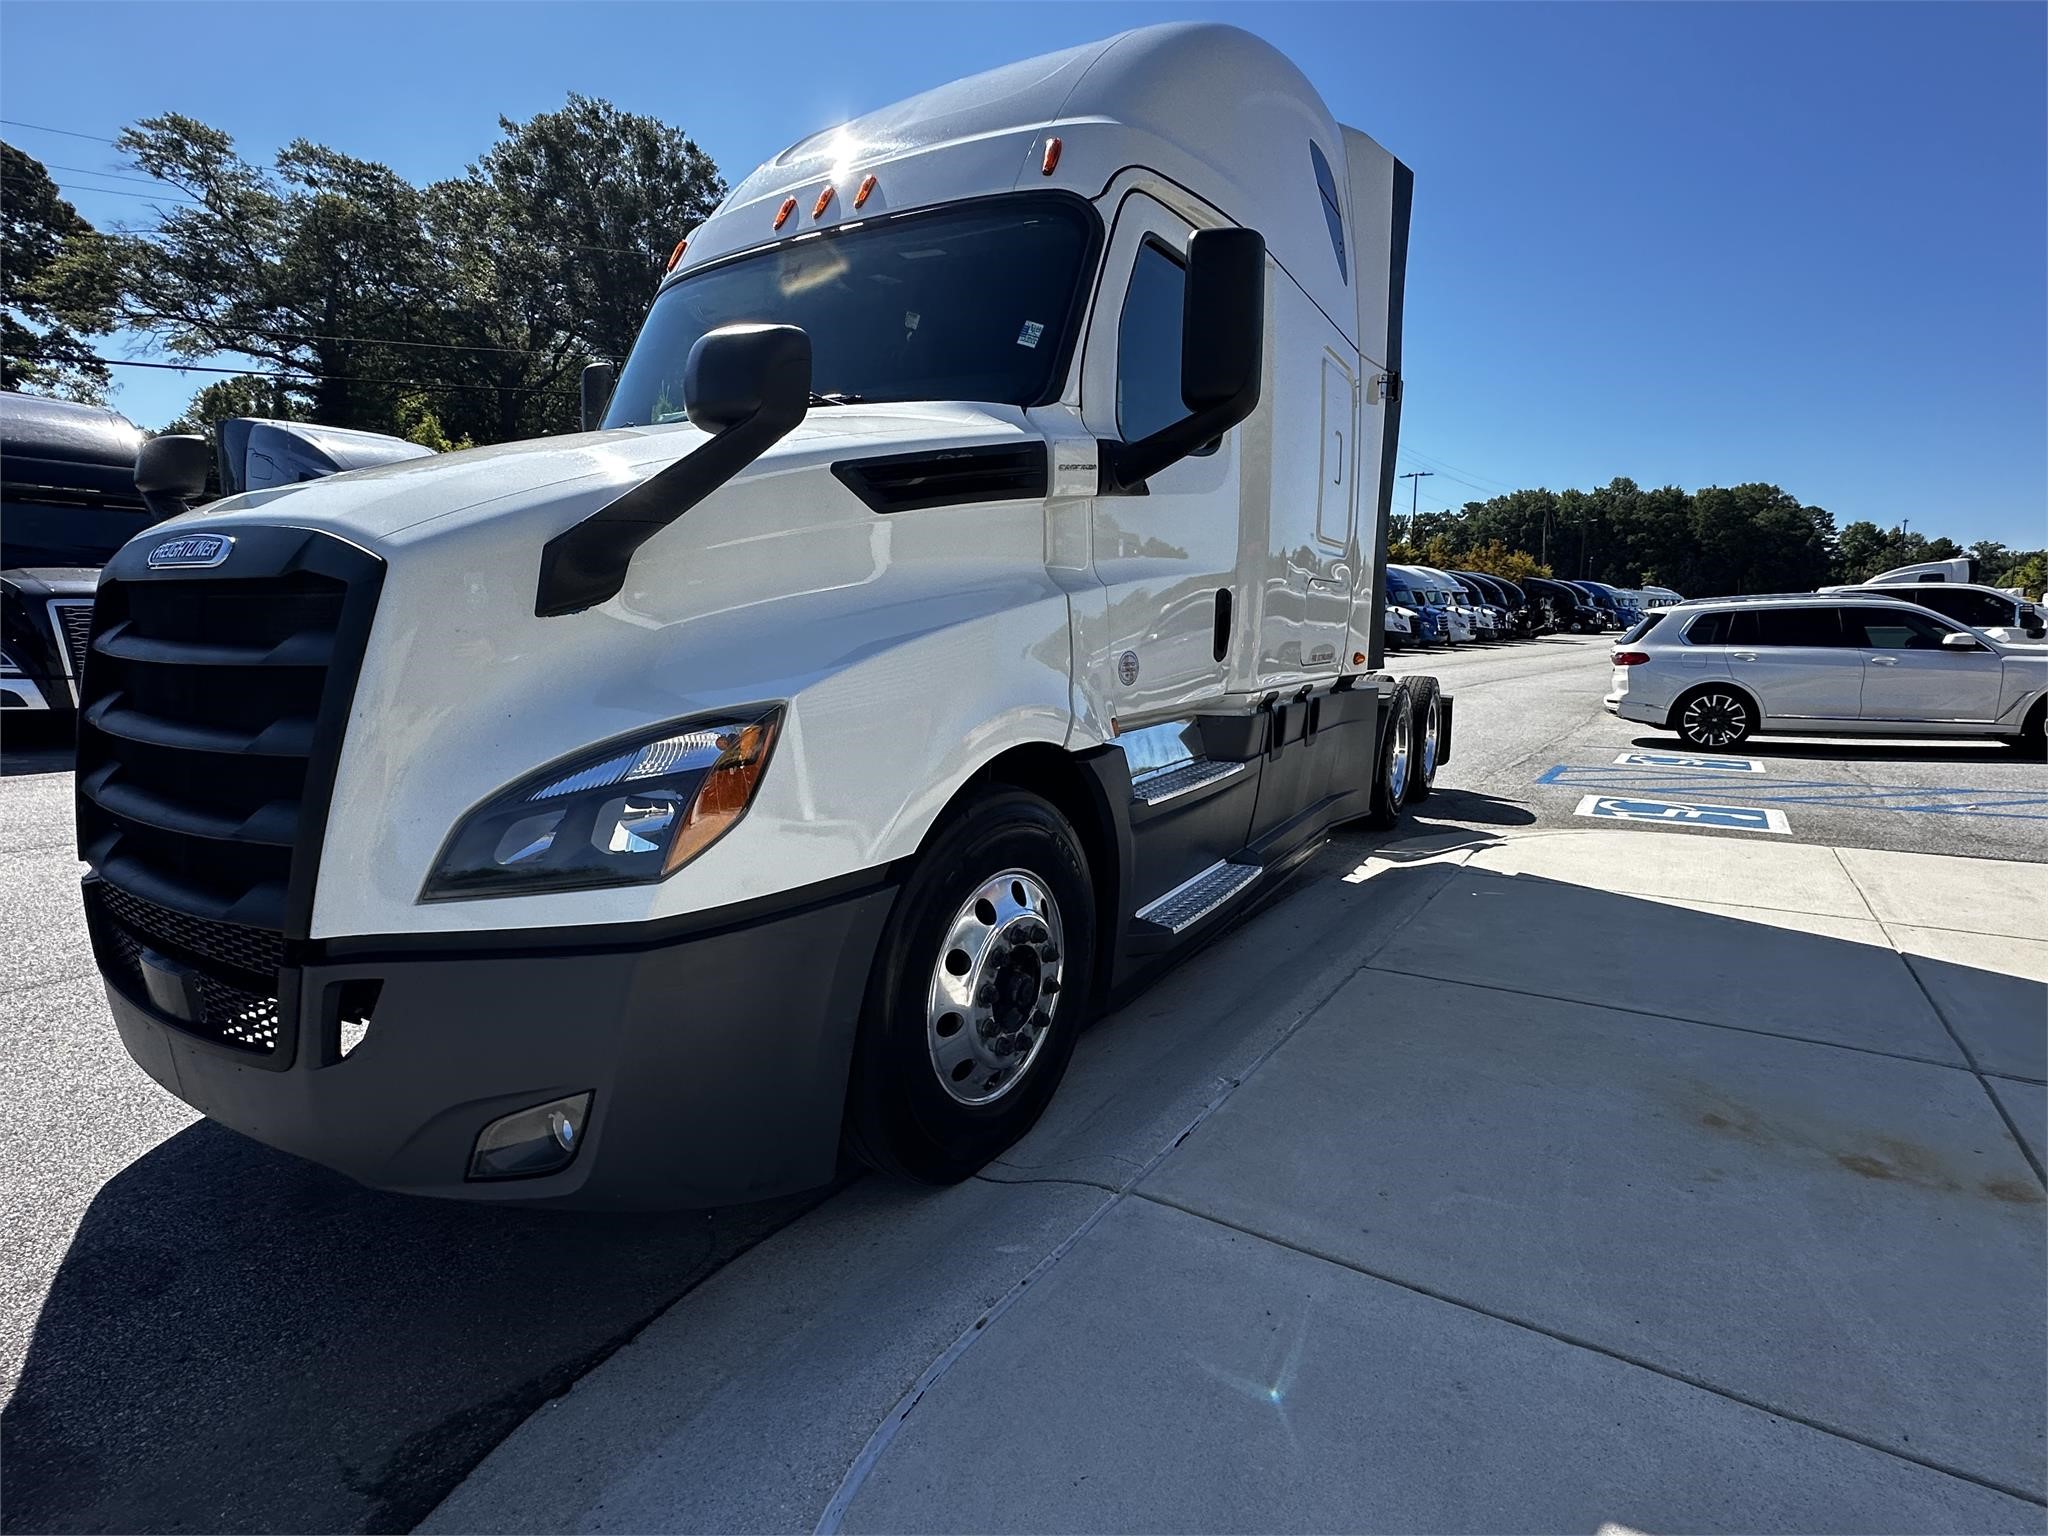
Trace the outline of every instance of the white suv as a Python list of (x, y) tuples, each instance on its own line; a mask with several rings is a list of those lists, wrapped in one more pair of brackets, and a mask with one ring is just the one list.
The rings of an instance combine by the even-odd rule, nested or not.
[(1674, 730), (1692, 748), (1726, 750), (1754, 734), (1996, 737), (2039, 753), (2048, 694), (2048, 649), (2009, 645), (1914, 604), (1872, 595), (1841, 593), (1692, 601), (1648, 616), (1618, 641), (1607, 709), (1623, 718)]

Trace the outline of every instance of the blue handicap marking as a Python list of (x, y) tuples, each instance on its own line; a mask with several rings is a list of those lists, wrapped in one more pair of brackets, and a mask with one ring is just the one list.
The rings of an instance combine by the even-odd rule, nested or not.
[(1766, 771), (1761, 760), (1700, 756), (1658, 752), (1625, 751), (1614, 759), (1615, 766), (1637, 766), (1699, 771), (1761, 774)]
[(1641, 799), (1589, 794), (1581, 799), (1574, 813), (1579, 816), (1676, 826), (1789, 834), (1790, 828), (1785, 814), (1777, 809)]

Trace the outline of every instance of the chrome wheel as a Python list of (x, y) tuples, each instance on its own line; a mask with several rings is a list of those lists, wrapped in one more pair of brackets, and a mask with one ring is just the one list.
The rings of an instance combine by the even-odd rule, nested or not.
[(1420, 746), (1422, 775), (1425, 783), (1432, 782), (1436, 770), (1439, 738), (1439, 699), (1435, 691), (1430, 691), (1426, 706)]
[(1059, 1005), (1065, 966), (1065, 940), (1058, 907), (1044, 883), (1028, 871), (1012, 868), (989, 878), (960, 906), (940, 946), (927, 994), (927, 1040), (931, 1066), (949, 1097), (968, 1106), (986, 1105), (1006, 1095), (1026, 1076), (1044, 1045)]
[(1411, 762), (1413, 735), (1411, 711), (1404, 708), (1397, 711), (1390, 725), (1393, 737), (1389, 761), (1387, 790), (1390, 804), (1398, 807), (1406, 797)]
[(1682, 715), (1680, 733), (1692, 744), (1710, 747), (1725, 747), (1741, 739), (1748, 730), (1747, 709), (1740, 699), (1727, 693), (1709, 692), (1697, 696), (1689, 702)]

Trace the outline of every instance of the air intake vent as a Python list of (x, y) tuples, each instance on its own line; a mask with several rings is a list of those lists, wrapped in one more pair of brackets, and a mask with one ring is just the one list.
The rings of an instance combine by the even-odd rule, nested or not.
[(1044, 443), (1033, 443), (941, 450), (836, 462), (833, 473), (875, 512), (889, 513), (981, 502), (1044, 498), (1048, 488), (1047, 451)]

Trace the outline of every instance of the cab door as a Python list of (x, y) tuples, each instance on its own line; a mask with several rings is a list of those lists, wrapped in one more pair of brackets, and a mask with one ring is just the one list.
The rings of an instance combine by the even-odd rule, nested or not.
[[(1187, 716), (1220, 699), (1244, 594), (1237, 592), (1239, 429), (1153, 476), (1142, 494), (1099, 496), (1093, 501), (1092, 554), (1096, 574), (1106, 589), (1107, 617), (1102, 640), (1081, 663), (1102, 669), (1096, 681), (1121, 722), (1130, 725)], [(1131, 442), (1187, 415), (1179, 390), (1186, 256), (1192, 224), (1152, 198), (1134, 191), (1121, 203), (1103, 266), (1102, 284), (1086, 338), (1083, 365), (1083, 418), (1097, 438)]]
[(1351, 560), (1356, 522), (1357, 391), (1352, 370), (1335, 352), (1327, 350), (1322, 355), (1319, 473), (1313, 541), (1300, 552), (1306, 597), (1303, 663), (1307, 670), (1319, 673), (1335, 669), (1351, 623), (1354, 575)]

